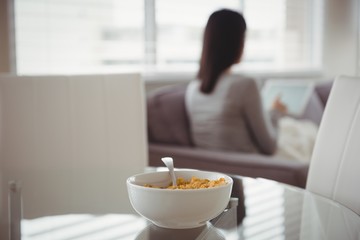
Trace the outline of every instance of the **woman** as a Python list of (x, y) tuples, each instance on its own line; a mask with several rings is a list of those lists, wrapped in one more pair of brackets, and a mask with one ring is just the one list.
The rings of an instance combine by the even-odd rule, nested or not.
[[(235, 64), (240, 62), (244, 50), (246, 23), (241, 13), (226, 9), (222, 9), (213, 13), (210, 17), (205, 28), (200, 66), (197, 78), (188, 85), (186, 95), (186, 106), (189, 116), (193, 139), (196, 146), (210, 149), (236, 151), (254, 153), (273, 154), (277, 147), (277, 130), (271, 121), (268, 114), (264, 113), (260, 95), (256, 82), (251, 78), (235, 76), (230, 74), (231, 67)], [(286, 112), (286, 107), (278, 100), (273, 104), (274, 110), (272, 116), (275, 123), (282, 112)]]

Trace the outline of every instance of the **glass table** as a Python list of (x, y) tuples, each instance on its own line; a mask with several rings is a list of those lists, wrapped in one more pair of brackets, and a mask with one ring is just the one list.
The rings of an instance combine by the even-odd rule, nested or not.
[(52, 216), (28, 220), (22, 220), (21, 226), (22, 240), (66, 240), (95, 239), (99, 240), (132, 239), (242, 239), (302, 239), (306, 240), (317, 239), (343, 239), (360, 239), (360, 217), (349, 209), (337, 203), (302, 189), (268, 180), (233, 176), (234, 182), (232, 198), (226, 210), (216, 218), (210, 221), (204, 226), (199, 228), (182, 230), (163, 229), (152, 224), (139, 216), (131, 214), (115, 214), (95, 215), (83, 214)]

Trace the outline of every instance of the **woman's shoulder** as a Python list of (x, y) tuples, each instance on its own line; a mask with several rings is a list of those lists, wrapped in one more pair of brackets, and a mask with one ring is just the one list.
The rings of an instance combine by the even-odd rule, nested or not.
[[(237, 75), (229, 74), (230, 75), (225, 75), (220, 78), (214, 90), (214, 94), (211, 95), (214, 96), (220, 94), (235, 92), (239, 93), (240, 92), (246, 91), (251, 92), (258, 90), (257, 83), (255, 79), (251, 77), (241, 75)], [(197, 79), (192, 79), (188, 84), (186, 93), (188, 94), (186, 95), (203, 95), (200, 90), (201, 81)]]
[(193, 79), (188, 82), (188, 87), (193, 87), (201, 85), (200, 84), (200, 80), (196, 79)]
[(242, 75), (237, 75), (233, 74), (235, 75), (228, 75), (227, 78), (230, 83), (231, 83), (231, 87), (237, 88), (241, 88), (250, 89), (257, 88), (257, 83), (255, 79), (251, 77)]
[(187, 86), (186, 93), (187, 95), (191, 93), (192, 94), (194, 94), (194, 92), (201, 92), (199, 91), (200, 85), (200, 81), (196, 79), (192, 80), (187, 84)]

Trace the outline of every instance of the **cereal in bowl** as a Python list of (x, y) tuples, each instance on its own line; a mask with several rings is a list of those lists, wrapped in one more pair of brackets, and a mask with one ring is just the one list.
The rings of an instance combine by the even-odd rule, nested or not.
[(148, 187), (154, 188), (171, 189), (198, 189), (211, 188), (221, 186), (227, 184), (225, 180), (225, 178), (220, 178), (216, 180), (202, 179), (195, 177), (191, 177), (190, 181), (186, 181), (186, 180), (182, 178), (178, 178), (177, 181), (177, 186), (169, 185), (171, 186), (165, 187), (160, 187), (154, 186), (150, 184), (146, 184), (143, 186)]

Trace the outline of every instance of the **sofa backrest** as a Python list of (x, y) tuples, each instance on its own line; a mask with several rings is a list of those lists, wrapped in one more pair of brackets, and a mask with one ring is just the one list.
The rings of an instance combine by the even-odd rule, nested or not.
[(317, 125), (319, 125), (321, 121), (324, 110), (324, 105), (323, 103), (316, 92), (315, 87), (314, 90), (311, 95), (306, 106), (302, 115), (298, 117), (300, 119), (309, 120)]
[(332, 80), (328, 80), (330, 81), (325, 81), (321, 83), (318, 83), (315, 88), (315, 91), (323, 105), (325, 107), (327, 101), (334, 81)]
[(149, 94), (147, 98), (147, 104), (148, 134), (149, 142), (171, 144), (176, 145), (193, 146), (190, 130), (190, 126), (185, 106), (185, 100), (186, 84), (180, 84), (178, 85), (172, 85), (161, 88)]
[[(173, 145), (194, 146), (191, 136), (191, 130), (185, 106), (185, 93), (187, 84), (176, 84), (174, 85), (166, 86), (153, 91), (147, 97), (147, 106), (148, 134), (149, 142)], [(326, 101), (332, 86), (333, 81), (326, 81), (315, 85), (314, 90), (304, 111), (303, 115), (298, 118), (302, 119), (306, 119), (311, 121), (318, 125), (320, 124)]]
[(301, 119), (304, 119), (312, 121), (314, 123), (319, 126), (322, 118), (328, 96), (330, 92), (333, 83), (334, 82), (329, 80), (329, 81), (320, 82), (315, 84), (313, 91), (310, 97), (302, 115), (297, 118)]

